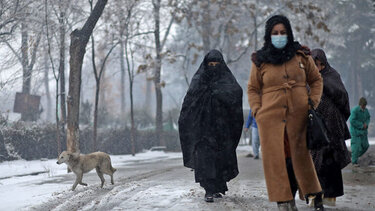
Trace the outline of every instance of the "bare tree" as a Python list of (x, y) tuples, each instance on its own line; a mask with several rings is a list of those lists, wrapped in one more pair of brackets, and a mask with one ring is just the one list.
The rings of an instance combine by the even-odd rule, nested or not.
[[(134, 119), (134, 106), (133, 91), (133, 87), (135, 75), (134, 68), (134, 51), (131, 47), (129, 42), (131, 38), (132, 38), (130, 34), (135, 30), (131, 28), (131, 20), (133, 12), (134, 6), (135, 8), (136, 2), (133, 3), (135, 4), (129, 5), (131, 6), (127, 8), (127, 13), (125, 24), (125, 36), (124, 34), (125, 39), (123, 43), (124, 43), (124, 49), (128, 75), (129, 81), (130, 104), (131, 118), (131, 148), (132, 154), (134, 157), (136, 150), (135, 148), (136, 144), (135, 135), (136, 131)], [(137, 35), (133, 35), (133, 37), (138, 36), (139, 34)], [(130, 55), (129, 57), (129, 53), (130, 51)]]
[[(133, 52), (130, 47), (131, 60), (129, 57), (129, 48), (130, 30), (129, 32), (132, 16), (133, 18), (133, 11), (138, 2), (136, 1), (128, 1), (125, 6), (125, 8), (121, 8), (119, 4), (118, 6), (120, 9), (118, 10), (121, 15), (119, 15), (118, 26), (119, 30), (120, 44), (121, 49), (120, 50), (121, 79), (120, 86), (121, 84), (121, 117), (125, 119), (125, 70), (127, 69), (129, 81), (130, 105), (131, 132), (130, 136), (131, 142), (131, 152), (134, 157), (136, 152), (135, 145), (136, 140), (135, 139), (135, 135), (136, 129), (134, 123), (134, 116), (133, 93), (133, 89), (134, 75), (135, 77), (134, 70)], [(133, 62), (130, 65), (130, 60)], [(125, 60), (126, 62), (126, 69), (125, 66)]]
[[(31, 81), (33, 69), (36, 62), (36, 57), (41, 38), (42, 31), (32, 31), (30, 26), (33, 25), (37, 28), (42, 28), (33, 16), (34, 14), (31, 12), (29, 12), (30, 7), (26, 8), (25, 6), (21, 19), (20, 17), (21, 27), (20, 26), (21, 34), (21, 43), (20, 52), (7, 40), (3, 41), (14, 54), (20, 63), (22, 67), (22, 93), (26, 94), (30, 94), (31, 90)], [(36, 114), (30, 111), (26, 111), (21, 114), (21, 120), (26, 121), (33, 120), (35, 115)], [(31, 31), (32, 35), (29, 35)]]
[(66, 16), (66, 12), (65, 11), (67, 7), (66, 4), (62, 3), (62, 1), (59, 1), (59, 5), (58, 6), (59, 10), (58, 14), (59, 26), (59, 36), (60, 40), (59, 51), (60, 49), (59, 58), (59, 68), (60, 90), (60, 100), (61, 120), (62, 124), (61, 125), (63, 134), (65, 132), (66, 114), (66, 106), (65, 75), (65, 48), (66, 25), (65, 20)]
[(160, 18), (161, 0), (152, 0), (154, 16), (154, 21), (155, 27), (154, 31), (155, 47), (156, 53), (155, 64), (154, 79), (153, 77), (156, 96), (156, 131), (157, 141), (161, 144), (159, 145), (165, 146), (165, 142), (162, 137), (163, 129), (163, 119), (162, 106), (163, 108), (162, 101), (162, 91), (161, 89), (163, 85), (161, 81), (162, 54), (162, 51), (174, 20), (174, 15), (173, 13), (167, 29), (164, 35), (164, 39), (162, 41), (160, 37), (161, 36), (160, 23)]
[(49, 65), (48, 44), (46, 45), (44, 45), (43, 59), (44, 67), (44, 82), (45, 92), (47, 103), (47, 105), (46, 120), (50, 120), (52, 111), (52, 102), (50, 90), (49, 83)]
[[(48, 34), (47, 38), (49, 43), (49, 52), (51, 64), (53, 67), (53, 71), (55, 71), (55, 67), (58, 69), (58, 73), (53, 72), (57, 84), (56, 85), (56, 118), (59, 122), (60, 133), (59, 134), (63, 137), (65, 137), (66, 111), (66, 106), (65, 73), (66, 51), (66, 36), (68, 32), (73, 26), (82, 21), (77, 20), (76, 16), (80, 16), (82, 12), (81, 9), (82, 5), (76, 3), (73, 5), (71, 1), (67, 0), (61, 0), (57, 1), (51, 0), (45, 0), (45, 6), (48, 12), (46, 10), (46, 25)], [(54, 62), (57, 64), (54, 67), (52, 64)]]
[(107, 3), (107, 0), (98, 0), (93, 10), (82, 28), (74, 30), (71, 34), (70, 57), (70, 65), (69, 88), (69, 94), (67, 100), (68, 105), (67, 132), (67, 149), (72, 152), (79, 151), (79, 113), (80, 97), (81, 77), (82, 65), (86, 47), (94, 28), (104, 9)]
[(141, 9), (142, 5), (139, 0), (130, 0), (123, 4), (116, 2), (111, 6), (115, 7), (112, 11), (114, 10), (117, 15), (118, 19), (114, 20), (119, 38), (120, 42), (120, 56), (119, 56), (121, 68), (121, 80), (120, 84), (121, 94), (121, 117), (124, 118), (125, 110), (125, 75), (127, 72), (129, 83), (130, 109), (130, 115), (131, 131), (130, 129), (131, 149), (132, 155), (135, 155), (136, 151), (136, 127), (134, 117), (134, 81), (136, 74), (140, 73), (140, 71), (135, 72), (135, 66), (134, 55), (136, 52), (138, 39), (133, 39), (141, 36), (145, 36), (149, 34), (153, 34), (155, 31), (150, 31), (143, 29), (141, 22), (145, 20), (144, 11)]
[(94, 118), (93, 139), (93, 151), (97, 151), (97, 135), (98, 115), (99, 101), (101, 82), (102, 77), (105, 70), (105, 65), (110, 55), (114, 49), (119, 43), (120, 42), (112, 42), (110, 48), (106, 54), (104, 58), (102, 58), (101, 63), (99, 70), (99, 72), (96, 66), (95, 57), (95, 46), (94, 37), (93, 34), (91, 38), (92, 40), (92, 56), (93, 70), (95, 78), (96, 84), (95, 100), (94, 109)]
[[(44, 0), (44, 8), (45, 12), (44, 23), (45, 33), (47, 44), (46, 50), (44, 52), (49, 58), (49, 64), (45, 64), (46, 69), (51, 67), (56, 84), (55, 89), (55, 108), (56, 130), (56, 137), (58, 148), (58, 153), (61, 153), (61, 141), (65, 136), (66, 105), (65, 100), (65, 61), (66, 53), (65, 55), (66, 48), (65, 39), (67, 31), (66, 25), (67, 25), (69, 17), (78, 14), (79, 12), (80, 5), (71, 5), (70, 1), (66, 0), (61, 0), (57, 2), (53, 0)], [(77, 20), (69, 20), (73, 23)]]
[(1, 0), (0, 5), (0, 41), (4, 41), (3, 39), (8, 36), (12, 35), (13, 33), (16, 29), (23, 15), (24, 11), (23, 11), (25, 8), (29, 3), (18, 0)]
[[(93, 139), (93, 151), (97, 151), (97, 138), (98, 116), (99, 96), (101, 85), (101, 81), (103, 74), (105, 70), (105, 65), (107, 60), (112, 52), (119, 43), (114, 41), (112, 37), (112, 39), (109, 45), (110, 47), (104, 58), (101, 58), (101, 64), (99, 70), (98, 69), (96, 64), (96, 60), (95, 43), (94, 36), (92, 33), (91, 37), (92, 51), (92, 60), (93, 72), (95, 77), (96, 87), (95, 97), (94, 112), (94, 118)], [(105, 39), (100, 48), (100, 52), (103, 52), (108, 45), (107, 40), (108, 39)], [(91, 12), (93, 11), (93, 1), (89, 0)], [(108, 37), (108, 33), (104, 33), (107, 35), (104, 37)]]
[(56, 131), (57, 151), (58, 156), (61, 152), (62, 151), (61, 146), (60, 126), (60, 124), (58, 112), (59, 84), (59, 73), (56, 74), (56, 71), (54, 65), (53, 59), (51, 53), (51, 39), (49, 33), (49, 29), (48, 12), (48, 1), (46, 0), (45, 3), (45, 21), (46, 31), (47, 49), (48, 57), (49, 57), (52, 68), (53, 74), (54, 74), (54, 78), (56, 82), (56, 86), (55, 105), (55, 109), (56, 127)]

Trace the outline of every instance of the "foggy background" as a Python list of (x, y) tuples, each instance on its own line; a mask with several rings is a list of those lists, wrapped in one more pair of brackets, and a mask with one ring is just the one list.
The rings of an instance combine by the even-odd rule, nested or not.
[[(360, 97), (367, 97), (370, 114), (374, 117), (375, 67), (375, 2), (371, 0), (301, 0), (297, 1), (285, 0), (161, 0), (160, 5), (161, 75), (161, 82), (156, 85), (154, 80), (156, 63), (155, 36), (155, 0), (109, 0), (96, 26), (86, 49), (82, 71), (80, 118), (80, 128), (92, 128), (96, 85), (93, 62), (95, 60), (97, 71), (102, 70), (100, 85), (98, 112), (98, 132), (99, 136), (117, 128), (130, 128), (130, 85), (133, 80), (134, 122), (137, 131), (154, 130), (155, 126), (156, 107), (155, 86), (161, 86), (162, 95), (163, 129), (177, 132), (177, 121), (182, 102), (192, 77), (197, 70), (205, 54), (211, 49), (217, 49), (222, 52), (228, 65), (244, 91), (243, 105), (246, 115), (249, 108), (246, 89), (251, 65), (250, 54), (263, 46), (264, 22), (273, 15), (282, 14), (289, 17), (296, 40), (312, 49), (321, 48), (327, 53), (329, 64), (339, 72), (349, 94), (351, 108), (357, 104)], [(74, 29), (82, 27), (96, 1), (84, 0), (77, 1), (63, 0), (0, 0), (0, 107), (2, 128), (11, 127), (21, 119), (21, 114), (13, 112), (16, 92), (25, 92), (23, 81), (31, 80), (28, 94), (40, 96), (39, 114), (36, 123), (40, 125), (52, 125), (56, 123), (56, 115), (62, 120), (61, 98), (66, 99), (69, 87), (69, 58), (70, 34)], [(61, 75), (65, 75), (65, 93), (61, 92)], [(375, 135), (374, 127), (370, 127), (370, 137)]]

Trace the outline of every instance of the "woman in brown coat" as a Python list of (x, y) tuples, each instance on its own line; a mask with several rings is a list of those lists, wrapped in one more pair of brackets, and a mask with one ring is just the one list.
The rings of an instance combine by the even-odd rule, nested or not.
[[(310, 155), (306, 145), (306, 129), (308, 106), (308, 98), (310, 97), (316, 107), (319, 103), (322, 93), (322, 79), (307, 48), (303, 48), (299, 43), (295, 42), (289, 20), (285, 16), (277, 15), (270, 18), (266, 23), (264, 41), (264, 46), (252, 55), (252, 65), (248, 87), (248, 97), (249, 103), (258, 125), (262, 150), (263, 164), (267, 188), (270, 201), (278, 202), (279, 210), (296, 210), (294, 198), (297, 187), (306, 198), (310, 195), (315, 196), (315, 210), (323, 210), (321, 187)], [(307, 84), (310, 90), (308, 94)]]

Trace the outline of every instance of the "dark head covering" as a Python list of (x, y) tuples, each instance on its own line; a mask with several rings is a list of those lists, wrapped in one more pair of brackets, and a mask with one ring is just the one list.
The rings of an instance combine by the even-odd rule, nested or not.
[[(199, 70), (203, 70), (205, 76), (207, 76), (208, 77), (204, 79), (207, 79), (214, 80), (214, 78), (221, 74), (222, 71), (228, 72), (229, 71), (230, 72), (229, 68), (228, 68), (220, 51), (216, 50), (212, 50), (208, 53), (207, 53), (203, 61)], [(218, 62), (220, 63), (215, 66), (209, 66), (208, 63), (211, 62)]]
[(359, 105), (362, 106), (366, 106), (367, 105), (367, 101), (366, 98), (362, 97), (361, 97), (359, 101)]
[(311, 56), (312, 56), (314, 60), (319, 60), (325, 67), (324, 69), (319, 72), (322, 74), (328, 72), (335, 69), (331, 68), (330, 64), (328, 62), (325, 52), (321, 49), (315, 49), (311, 52)]
[(272, 45), (271, 40), (271, 36), (272, 30), (274, 26), (281, 23), (282, 24), (285, 26), (287, 33), (288, 44), (292, 44), (294, 41), (294, 37), (291, 26), (290, 21), (285, 16), (281, 15), (275, 15), (268, 19), (265, 26), (264, 45), (265, 46)]
[[(294, 37), (292, 29), (289, 20), (285, 16), (281, 15), (276, 15), (268, 19), (265, 26), (264, 44), (262, 48), (255, 53), (252, 57), (253, 62), (259, 67), (262, 63), (281, 64), (288, 61), (293, 58), (297, 50), (301, 49), (301, 45), (297, 42), (294, 41)], [(273, 46), (271, 40), (271, 33), (274, 26), (281, 23), (286, 27), (288, 43), (283, 49), (278, 49)]]
[(221, 55), (220, 51), (213, 49), (215, 50), (211, 50), (206, 56), (204, 61), (206, 65), (209, 62), (219, 62), (225, 64), (222, 54)]
[[(197, 161), (195, 157), (196, 148), (204, 145), (218, 153), (212, 157), (220, 157), (221, 162), (220, 164), (223, 174), (223, 178), (226, 182), (235, 177), (238, 173), (237, 160), (235, 151), (239, 141), (242, 131), (243, 122), (242, 99), (242, 89), (226, 64), (221, 53), (216, 50), (211, 50), (205, 57), (198, 70), (193, 77), (187, 93), (184, 99), (179, 119), (179, 132), (184, 164), (187, 167), (195, 169), (204, 169), (205, 167), (199, 166), (199, 160)], [(211, 61), (217, 61), (221, 63), (214, 67), (209, 67), (207, 63)]]
[(311, 54), (314, 60), (318, 60), (325, 65), (324, 69), (320, 71), (321, 75), (323, 79), (323, 95), (331, 99), (332, 101), (344, 116), (346, 121), (350, 117), (350, 110), (349, 99), (347, 91), (342, 81), (339, 73), (333, 68), (329, 65), (325, 52), (321, 49), (312, 49)]

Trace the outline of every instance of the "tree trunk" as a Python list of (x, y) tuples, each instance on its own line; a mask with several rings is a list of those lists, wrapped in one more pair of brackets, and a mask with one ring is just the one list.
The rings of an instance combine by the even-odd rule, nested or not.
[(203, 10), (202, 31), (202, 35), (201, 33), (203, 43), (204, 53), (208, 53), (211, 48), (210, 39), (210, 34), (212, 33), (210, 29), (211, 29), (211, 25), (210, 10), (210, 1), (203, 1), (203, 5), (202, 6)]
[[(26, 94), (30, 94), (31, 90), (31, 79), (33, 67), (35, 63), (37, 50), (41, 39), (41, 34), (38, 34), (35, 43), (33, 43), (31, 50), (30, 50), (28, 40), (29, 39), (28, 30), (27, 26), (25, 22), (21, 22), (21, 60), (23, 72), (23, 77), (22, 92)], [(21, 114), (21, 120), (26, 121), (30, 121), (34, 120), (36, 115), (38, 116), (39, 114), (40, 113), (36, 114), (32, 112), (27, 112), (27, 111)], [(32, 51), (31, 52), (31, 59), (29, 59), (29, 51)]]
[(151, 114), (151, 101), (152, 85), (152, 81), (147, 78), (147, 75), (146, 77), (146, 87), (145, 100), (143, 108), (145, 113), (150, 116)]
[(160, 31), (160, 4), (161, 0), (155, 0), (153, 1), (154, 9), (154, 13), (155, 29), (154, 34), (155, 38), (156, 54), (156, 61), (154, 79), (154, 83), (156, 95), (156, 137), (161, 146), (165, 146), (165, 143), (162, 137), (162, 119), (163, 121), (162, 112), (162, 98), (161, 83), (160, 85), (161, 80), (160, 75), (161, 77), (161, 52)]
[(55, 108), (56, 126), (56, 132), (57, 150), (57, 155), (59, 156), (61, 152), (61, 132), (59, 116), (58, 105), (59, 94), (58, 96), (59, 90), (59, 79), (57, 79), (56, 82), (56, 93), (55, 102), (56, 104)]
[(135, 130), (134, 115), (133, 98), (133, 81), (132, 81), (129, 86), (130, 88), (130, 93), (131, 109), (131, 148), (132, 154), (134, 157), (136, 152), (135, 143)]
[(94, 120), (93, 137), (93, 151), (95, 152), (97, 149), (97, 131), (98, 113), (99, 96), (100, 88), (100, 79), (97, 79), (96, 82), (95, 103), (94, 108)]
[(136, 150), (135, 130), (134, 113), (133, 91), (134, 73), (134, 72), (132, 68), (131, 69), (130, 62), (128, 52), (128, 33), (124, 45), (125, 55), (126, 63), (127, 61), (127, 66), (129, 81), (130, 102), (131, 124), (131, 132), (130, 136), (131, 142), (131, 152), (133, 156), (135, 156)]
[(125, 61), (124, 54), (124, 45), (123, 41), (121, 41), (120, 46), (120, 57), (121, 75), (120, 87), (121, 101), (121, 120), (124, 124), (125, 126), (125, 112), (126, 114), (125, 105), (126, 107), (125, 102), (125, 64), (124, 59)]
[[(91, 46), (92, 54), (92, 62), (93, 70), (95, 78), (96, 86), (95, 96), (94, 111), (94, 119), (93, 124), (94, 122), (93, 129), (93, 137), (92, 150), (94, 153), (97, 149), (97, 131), (98, 113), (98, 109), (100, 89), (100, 79), (98, 75), (99, 75), (97, 71), (95, 59), (96, 54), (95, 53), (95, 42), (93, 34), (91, 37), (91, 42), (92, 48)], [(91, 9), (92, 11), (92, 2), (90, 2)]]
[[(100, 78), (98, 79), (102, 82), (100, 82), (99, 100), (98, 109), (99, 109), (105, 112), (106, 110), (106, 87), (107, 89), (106, 74), (105, 69), (101, 69), (100, 72), (102, 72), (102, 74)], [(103, 64), (103, 60), (101, 58), (101, 64)]]
[(46, 119), (47, 121), (51, 120), (52, 106), (52, 101), (49, 86), (49, 75), (48, 58), (48, 51), (49, 50), (45, 49), (44, 56), (44, 71), (45, 75), (44, 76), (44, 82), (46, 94), (47, 104), (47, 108)]
[(95, 6), (88, 19), (82, 28), (74, 30), (71, 34), (70, 57), (70, 65), (69, 88), (69, 94), (67, 100), (68, 107), (67, 128), (67, 150), (74, 152), (79, 151), (79, 113), (80, 99), (81, 77), (82, 65), (86, 47), (93, 30), (105, 7), (107, 0), (98, 0)]
[(65, 32), (66, 34), (64, 18), (65, 20), (65, 14), (64, 12), (60, 12), (59, 22), (60, 44), (60, 55), (59, 62), (60, 92), (60, 100), (61, 120), (61, 129), (64, 135), (65, 130), (66, 118), (66, 103), (65, 82)]
[(21, 36), (21, 49), (22, 61), (23, 77), (22, 92), (28, 94), (30, 94), (31, 86), (31, 71), (29, 68), (29, 61), (28, 54), (29, 50), (28, 43), (28, 30), (25, 23), (23, 22), (21, 25), (21, 31), (22, 29)]

